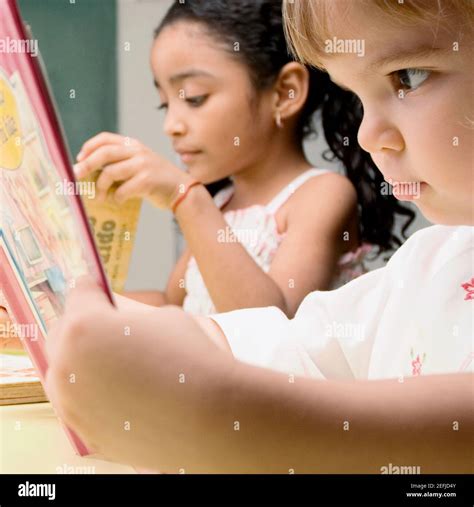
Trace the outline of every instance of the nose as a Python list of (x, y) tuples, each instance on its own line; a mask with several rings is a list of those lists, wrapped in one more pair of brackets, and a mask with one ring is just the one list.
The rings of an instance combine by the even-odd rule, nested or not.
[(177, 114), (176, 109), (172, 112), (171, 108), (167, 108), (166, 114), (163, 126), (163, 130), (165, 134), (170, 137), (180, 136), (185, 134), (187, 129), (186, 125), (181, 116), (182, 115)]
[(370, 153), (376, 153), (385, 150), (402, 151), (405, 146), (404, 140), (402, 135), (398, 128), (391, 122), (389, 118), (380, 113), (380, 110), (368, 109), (364, 107), (364, 115), (358, 133), (358, 141), (361, 147), (366, 151)]

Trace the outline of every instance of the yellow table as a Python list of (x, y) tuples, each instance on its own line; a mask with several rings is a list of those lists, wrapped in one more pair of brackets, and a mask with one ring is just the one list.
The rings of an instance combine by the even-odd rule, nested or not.
[(97, 455), (86, 457), (80, 457), (74, 451), (68, 438), (54, 413), (50, 403), (36, 403), (32, 404), (24, 404), (0, 406), (0, 474), (7, 474), (46, 474), (79, 473), (112, 474), (135, 474), (136, 472), (132, 467), (109, 462), (102, 459)]

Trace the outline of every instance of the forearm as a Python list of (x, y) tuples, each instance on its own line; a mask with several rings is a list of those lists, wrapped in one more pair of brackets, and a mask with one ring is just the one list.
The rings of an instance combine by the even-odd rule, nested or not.
[[(239, 242), (227, 240), (226, 231), (230, 228), (221, 213), (215, 206), (212, 199), (204, 188), (196, 187), (177, 208), (176, 216), (189, 248), (196, 260), (207, 288), (215, 306), (219, 312), (223, 312), (247, 307), (276, 306), (286, 312), (286, 304), (284, 295), (277, 283), (260, 268)], [(220, 235), (225, 235), (224, 240), (219, 241)]]
[(383, 465), (420, 466), (420, 473), (461, 473), (472, 472), (473, 409), (472, 404), (472, 374), (457, 374), (406, 379), (402, 384), (398, 380), (343, 382), (319, 381), (297, 377), (292, 383), (289, 376), (237, 363), (231, 381), (221, 383), (219, 399), (208, 419), (210, 425), (204, 430), (213, 436), (212, 445), (208, 440), (207, 445), (212, 452), (202, 449), (202, 461), (195, 471), (258, 473), (288, 473), (292, 469), (297, 473), (380, 473)]
[(127, 291), (120, 294), (125, 297), (136, 301), (142, 303), (149, 305), (156, 306), (163, 306), (168, 304), (166, 296), (163, 292), (154, 290), (148, 291), (143, 290), (139, 291)]

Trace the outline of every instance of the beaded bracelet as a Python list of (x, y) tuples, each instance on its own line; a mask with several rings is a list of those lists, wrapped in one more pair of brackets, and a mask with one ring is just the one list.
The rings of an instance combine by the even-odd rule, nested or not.
[(176, 209), (181, 202), (185, 199), (189, 192), (192, 187), (199, 185), (203, 184), (202, 183), (196, 180), (194, 180), (187, 184), (186, 184), (184, 189), (173, 201), (170, 206), (171, 211), (175, 214)]

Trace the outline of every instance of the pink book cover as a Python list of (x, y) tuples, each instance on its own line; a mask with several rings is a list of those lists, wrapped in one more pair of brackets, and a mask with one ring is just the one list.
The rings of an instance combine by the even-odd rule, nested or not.
[[(15, 0), (0, 0), (0, 146), (0, 289), (7, 301), (21, 338), (43, 384), (48, 367), (45, 349), (48, 329), (63, 312), (67, 288), (73, 287), (75, 278), (87, 273), (91, 274), (103, 288), (113, 304), (113, 298), (91, 232), (82, 202), (77, 193), (67, 145), (39, 59), (37, 44), (23, 23)], [(78, 455), (91, 454), (73, 431), (65, 429)]]

